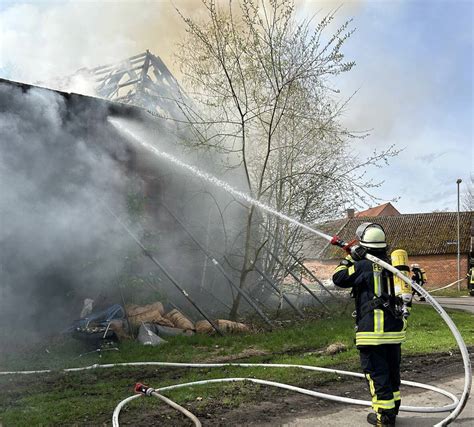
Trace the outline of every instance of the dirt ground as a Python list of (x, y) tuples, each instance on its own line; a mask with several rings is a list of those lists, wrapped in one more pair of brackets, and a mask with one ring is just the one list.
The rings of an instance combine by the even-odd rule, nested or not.
[[(284, 390), (261, 387), (258, 394), (258, 402), (251, 404), (246, 404), (236, 409), (224, 410), (218, 399), (207, 406), (205, 413), (191, 406), (187, 408), (197, 415), (205, 426), (271, 426), (294, 425), (294, 419), (318, 417), (337, 412), (342, 404), (284, 391)], [(423, 356), (405, 357), (401, 364), (402, 379), (436, 385), (441, 381), (460, 376), (464, 373), (460, 353), (445, 352)], [(368, 400), (370, 395), (364, 380), (358, 378), (342, 377), (337, 381), (322, 385), (306, 384), (307, 388), (336, 395)], [(162, 424), (168, 426), (178, 426), (193, 425), (178, 415), (161, 407), (159, 411), (137, 415), (124, 413), (121, 417), (121, 425), (139, 424), (144, 425)], [(420, 389), (410, 388), (410, 393), (422, 393)], [(406, 389), (402, 386), (402, 395)], [(470, 348), (471, 355), (474, 349)]]

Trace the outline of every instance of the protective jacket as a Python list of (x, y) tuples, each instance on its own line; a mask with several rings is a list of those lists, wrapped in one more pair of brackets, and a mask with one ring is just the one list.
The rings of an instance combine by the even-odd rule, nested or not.
[(413, 268), (412, 271), (413, 272), (412, 279), (413, 280), (421, 286), (424, 286), (427, 280), (425, 271), (421, 268)]
[[(352, 293), (355, 299), (356, 319), (356, 347), (387, 344), (399, 344), (405, 341), (406, 320), (402, 317), (400, 312), (401, 300), (395, 294), (392, 273), (386, 270), (369, 260), (354, 261), (349, 254), (339, 265), (335, 270), (333, 277), (335, 285), (344, 288), (352, 288)], [(385, 251), (381, 254), (374, 253), (374, 255), (389, 263)]]
[(469, 279), (468, 288), (470, 292), (470, 294), (474, 296), (474, 267), (471, 267), (469, 271)]

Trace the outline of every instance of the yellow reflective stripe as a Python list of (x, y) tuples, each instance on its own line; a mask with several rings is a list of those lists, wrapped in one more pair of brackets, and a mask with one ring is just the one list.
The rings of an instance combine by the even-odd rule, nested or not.
[(366, 346), (390, 344), (400, 344), (406, 341), (406, 339), (405, 338), (401, 339), (392, 339), (388, 340), (380, 339), (360, 339), (356, 338), (356, 346)]
[(390, 400), (380, 400), (372, 401), (372, 406), (374, 410), (378, 412), (379, 409), (393, 409), (395, 406), (394, 398)]
[(355, 271), (355, 265), (353, 265), (349, 267), (348, 271), (348, 275), (352, 275)]
[[(395, 403), (394, 398), (389, 400), (379, 400), (377, 397), (375, 390), (375, 385), (370, 375), (371, 374), (366, 373), (365, 376), (369, 384), (369, 389), (372, 396), (372, 406), (375, 411), (378, 412), (378, 409), (391, 409), (395, 407)], [(399, 396), (399, 391), (398, 394)], [(395, 392), (394, 395), (395, 397)]]
[(373, 399), (375, 398), (376, 400), (375, 389), (374, 383), (370, 376), (371, 375), (367, 373), (366, 375), (366, 379), (367, 379), (369, 383), (369, 387), (372, 398)]
[(381, 337), (362, 337), (356, 336), (356, 340), (359, 342), (360, 341), (368, 341), (391, 342), (398, 342), (403, 340), (403, 342), (406, 338), (405, 336), (393, 337), (389, 337), (385, 338)]
[(391, 337), (385, 337), (387, 338), (381, 337), (362, 337), (356, 336), (356, 340), (359, 342), (360, 341), (369, 341), (388, 342), (396, 342), (405, 341), (406, 337), (405, 336)]
[(389, 332), (382, 333), (366, 332), (356, 332), (356, 345), (368, 345), (391, 344), (396, 344), (404, 342), (406, 339), (406, 334), (403, 332), (395, 332), (397, 333)]
[(384, 319), (384, 315), (383, 310), (378, 309), (374, 309), (374, 333), (383, 333)]
[(400, 391), (395, 391), (394, 393), (393, 391), (394, 401), (398, 401), (402, 399), (401, 398)]
[(334, 273), (336, 273), (340, 271), (344, 270), (348, 268), (347, 265), (341, 265), (339, 266), (335, 269)]
[(356, 336), (367, 337), (391, 337), (400, 336), (404, 336), (407, 334), (403, 331), (395, 332), (387, 332), (379, 333), (368, 331), (367, 331), (356, 332)]

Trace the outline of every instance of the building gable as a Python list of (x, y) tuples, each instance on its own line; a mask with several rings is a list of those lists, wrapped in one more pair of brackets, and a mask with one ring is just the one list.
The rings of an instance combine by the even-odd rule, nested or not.
[(358, 212), (354, 215), (356, 218), (365, 217), (391, 216), (400, 215), (400, 212), (389, 202), (384, 204), (377, 206), (373, 208), (370, 208), (364, 211)]

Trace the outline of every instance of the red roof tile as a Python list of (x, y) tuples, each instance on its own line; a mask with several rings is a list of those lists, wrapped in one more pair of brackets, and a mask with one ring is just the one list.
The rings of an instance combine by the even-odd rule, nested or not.
[(372, 208), (370, 208), (364, 211), (358, 212), (355, 213), (355, 217), (372, 217), (381, 216), (385, 213), (383, 212), (387, 207), (391, 211), (389, 215), (400, 214), (396, 208), (389, 202)]

